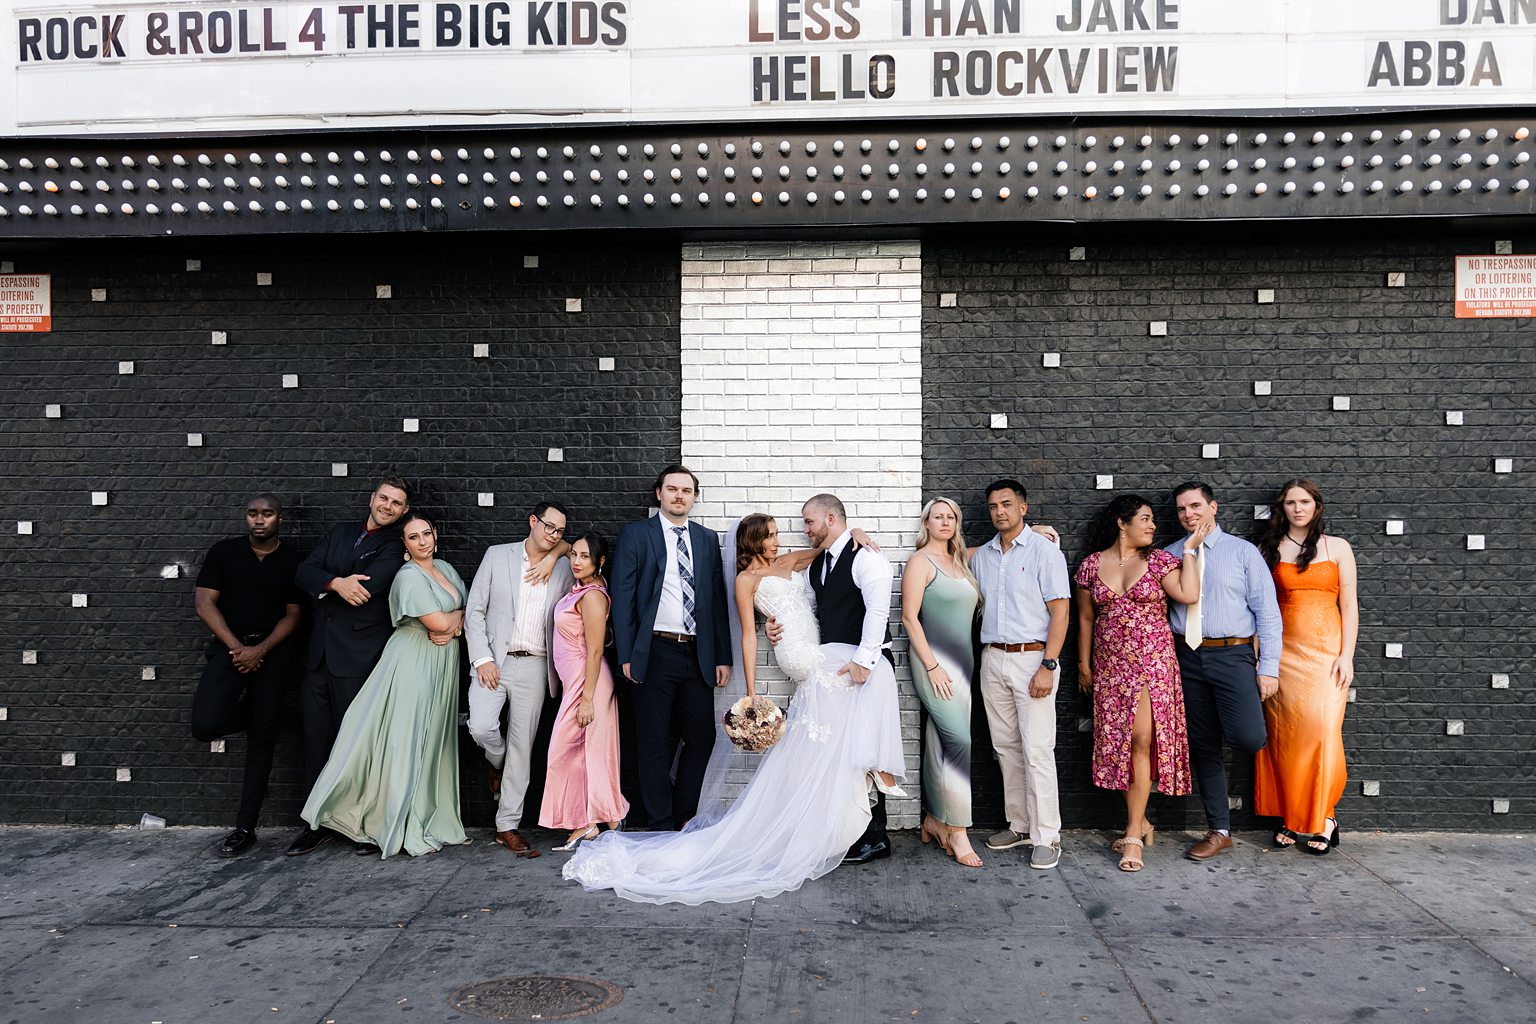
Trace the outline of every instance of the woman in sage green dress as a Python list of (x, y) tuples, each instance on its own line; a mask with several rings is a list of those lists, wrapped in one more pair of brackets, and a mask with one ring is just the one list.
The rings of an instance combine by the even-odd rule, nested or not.
[(407, 563), (396, 576), (388, 598), (395, 628), (377, 665), (346, 713), (329, 757), (301, 813), (313, 829), (329, 828), (359, 843), (359, 853), (379, 853), (386, 858), (403, 850), (414, 857), (467, 841), (460, 819), (457, 744), (457, 706), (460, 646), (451, 638), (462, 633), (466, 586), (451, 565), (434, 557), (437, 537), (432, 522), (413, 512), (402, 525)]
[(965, 867), (981, 868), (982, 862), (970, 844), (967, 829), (971, 824), (971, 681), (974, 667), (973, 626), (980, 593), (968, 565), (967, 552), (961, 533), (962, 514), (956, 501), (939, 496), (924, 506), (915, 554), (908, 560), (902, 576), (902, 622), (911, 643), (913, 681), (927, 715), (923, 744), (922, 793), (927, 814), (920, 829), (923, 843), (936, 838), (942, 850)]

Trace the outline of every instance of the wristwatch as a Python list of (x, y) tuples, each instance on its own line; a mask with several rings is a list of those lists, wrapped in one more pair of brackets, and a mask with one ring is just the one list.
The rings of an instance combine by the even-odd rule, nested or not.
[(1059, 668), (1059, 660), (1052, 658), (1043, 658), (1041, 663), (1042, 667), (1054, 672)]

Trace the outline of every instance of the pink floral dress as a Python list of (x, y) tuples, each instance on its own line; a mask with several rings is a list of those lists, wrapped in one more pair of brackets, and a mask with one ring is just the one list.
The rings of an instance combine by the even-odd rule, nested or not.
[(1191, 793), (1187, 730), (1180, 673), (1167, 617), (1167, 599), (1160, 581), (1181, 564), (1165, 550), (1151, 550), (1147, 570), (1123, 596), (1112, 591), (1099, 576), (1100, 553), (1090, 554), (1078, 568), (1075, 583), (1088, 591), (1095, 607), (1092, 647), (1094, 746), (1091, 772), (1094, 784), (1105, 789), (1126, 790), (1130, 784), (1132, 727), (1141, 691), (1147, 689), (1153, 721), (1155, 780), (1158, 791), (1169, 796)]

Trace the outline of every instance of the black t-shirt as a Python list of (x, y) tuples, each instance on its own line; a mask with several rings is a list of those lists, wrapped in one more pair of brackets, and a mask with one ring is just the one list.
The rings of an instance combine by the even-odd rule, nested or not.
[(198, 574), (195, 586), (219, 591), (217, 605), (231, 631), (241, 640), (253, 641), (265, 638), (285, 615), (287, 604), (303, 604), (304, 598), (293, 582), (302, 557), (293, 545), (283, 541), (276, 550), (262, 558), (257, 557), (246, 536), (219, 541), (211, 547)]

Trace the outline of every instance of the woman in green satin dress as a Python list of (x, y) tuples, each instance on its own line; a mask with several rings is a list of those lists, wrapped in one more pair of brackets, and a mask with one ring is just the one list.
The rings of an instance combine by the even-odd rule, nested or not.
[(459, 644), (452, 639), (462, 633), (466, 586), (450, 564), (434, 558), (437, 540), (434, 525), (422, 515), (411, 513), (402, 525), (407, 565), (396, 575), (389, 597), (394, 630), (377, 665), (347, 711), (328, 760), (306, 802), (301, 816), (314, 828), (329, 828), (359, 843), (359, 853), (379, 853), (386, 858), (403, 850), (415, 857), (467, 841), (460, 819), (456, 716), (459, 678)]
[(979, 868), (983, 863), (970, 844), (967, 829), (971, 824), (971, 683), (974, 667), (973, 624), (979, 601), (979, 589), (968, 566), (967, 551), (961, 532), (962, 515), (957, 502), (941, 496), (930, 501), (923, 509), (916, 549), (902, 573), (902, 621), (910, 641), (912, 671), (917, 692), (927, 714), (923, 745), (922, 791), (926, 813), (920, 834), (924, 843), (936, 838), (941, 848), (963, 866)]

